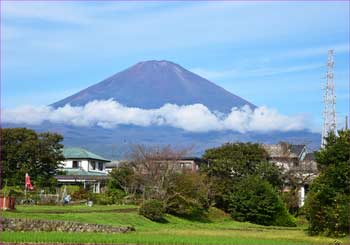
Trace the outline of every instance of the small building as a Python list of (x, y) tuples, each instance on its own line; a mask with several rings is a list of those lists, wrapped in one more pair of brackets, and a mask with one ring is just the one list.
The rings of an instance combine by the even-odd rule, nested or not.
[(101, 189), (108, 177), (107, 178), (106, 164), (110, 162), (110, 161), (100, 156), (85, 149), (81, 148), (73, 147), (75, 148), (64, 148), (63, 153), (65, 160), (61, 164), (61, 169), (64, 174), (55, 176), (59, 184), (64, 184), (81, 185), (85, 188), (91, 190), (95, 193), (100, 193)]

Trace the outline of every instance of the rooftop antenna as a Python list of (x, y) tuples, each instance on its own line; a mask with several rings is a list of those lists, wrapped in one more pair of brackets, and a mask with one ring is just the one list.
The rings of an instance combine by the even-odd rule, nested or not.
[(331, 132), (336, 133), (336, 115), (335, 106), (336, 102), (335, 102), (334, 81), (334, 75), (333, 71), (334, 65), (334, 61), (333, 57), (334, 53), (333, 49), (329, 49), (328, 53), (327, 70), (325, 90), (324, 101), (324, 105), (323, 120), (324, 118), (322, 134), (321, 148), (324, 148), (326, 144), (327, 143), (325, 138), (328, 136)]

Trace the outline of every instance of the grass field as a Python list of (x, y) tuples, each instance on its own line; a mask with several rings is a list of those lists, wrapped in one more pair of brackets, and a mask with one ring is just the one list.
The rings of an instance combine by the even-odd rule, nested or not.
[[(200, 221), (189, 220), (169, 215), (166, 216), (167, 223), (159, 223), (153, 222), (137, 214), (136, 206), (113, 206), (96, 206), (92, 207), (80, 206), (66, 206), (62, 207), (52, 206), (18, 206), (16, 212), (2, 212), (3, 217), (35, 219), (52, 220), (66, 220), (86, 223), (103, 224), (115, 226), (134, 226), (137, 231), (125, 234), (83, 233), (39, 232), (3, 232), (0, 238), (2, 242), (52, 243), (118, 243), (141, 244), (334, 244), (335, 239), (317, 236), (312, 237), (307, 235), (304, 230), (306, 226), (300, 226), (295, 228), (273, 227), (261, 226), (252, 224), (233, 221), (228, 215), (214, 208), (210, 210), (207, 219)], [(350, 238), (336, 239), (343, 244), (350, 244)]]

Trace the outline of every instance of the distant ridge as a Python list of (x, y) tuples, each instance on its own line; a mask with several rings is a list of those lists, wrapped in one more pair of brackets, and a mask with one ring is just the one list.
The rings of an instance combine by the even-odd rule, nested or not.
[(64, 99), (52, 104), (53, 107), (61, 107), (67, 104), (74, 106), (81, 106), (93, 100), (102, 100), (113, 99), (126, 106), (133, 107), (137, 107), (147, 109), (158, 108), (167, 103), (182, 105), (186, 105), (198, 103), (205, 105), (211, 110), (227, 113), (234, 107), (240, 107), (247, 105), (254, 109), (255, 105), (213, 83), (206, 79), (199, 76), (172, 62), (164, 60), (159, 61), (153, 60), (138, 63), (131, 67)]

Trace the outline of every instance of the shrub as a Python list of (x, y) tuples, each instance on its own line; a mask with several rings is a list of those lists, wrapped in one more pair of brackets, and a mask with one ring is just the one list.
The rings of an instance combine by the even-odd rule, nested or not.
[(126, 193), (122, 190), (121, 189), (107, 188), (106, 193), (106, 195), (111, 197), (112, 199), (113, 204), (123, 204), (124, 202), (124, 198), (126, 195)]
[(174, 176), (174, 182), (167, 191), (167, 196), (166, 209), (167, 213), (170, 213), (179, 216), (191, 217), (195, 218), (199, 218), (205, 214), (209, 207), (208, 194), (208, 188), (204, 180), (204, 176), (197, 173), (189, 172)]
[(229, 212), (233, 218), (239, 221), (247, 221), (258, 224), (265, 225), (290, 226), (295, 226), (295, 221), (291, 215), (288, 212), (277, 192), (267, 181), (262, 180), (257, 176), (251, 176), (242, 180), (236, 184), (232, 193), (228, 197), (227, 203), (229, 203)]
[(150, 200), (143, 203), (139, 210), (139, 214), (153, 221), (157, 221), (158, 222), (164, 220), (164, 219), (165, 210), (163, 202), (156, 200)]
[(92, 196), (92, 201), (96, 203), (96, 204), (105, 205), (109, 205), (114, 204), (113, 199), (113, 197), (108, 195), (105, 193), (94, 193)]
[(85, 200), (89, 199), (89, 193), (85, 188), (81, 187), (76, 191), (75, 191), (71, 194), (72, 200)]

